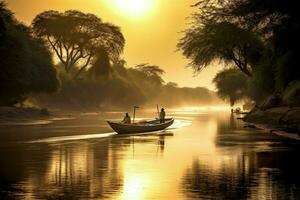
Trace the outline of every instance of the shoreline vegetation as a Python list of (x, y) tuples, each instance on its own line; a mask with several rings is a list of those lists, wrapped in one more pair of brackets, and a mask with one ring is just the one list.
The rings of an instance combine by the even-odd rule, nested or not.
[[(245, 114), (243, 113), (244, 117), (237, 117), (237, 119), (243, 120), (245, 124), (243, 128), (256, 128), (272, 134), (275, 134), (282, 137), (300, 141), (300, 134), (299, 130), (300, 118), (300, 107), (291, 108), (287, 107), (276, 107), (265, 110), (261, 110), (257, 108), (252, 109), (249, 113)], [(52, 111), (45, 108), (29, 107), (0, 107), (0, 127), (13, 126), (31, 126), (44, 125), (49, 124), (56, 120), (61, 120), (74, 119), (78, 115), (83, 113), (79, 111)]]
[(132, 66), (128, 66), (122, 55), (126, 42), (120, 27), (104, 21), (99, 17), (91, 13), (86, 13), (76, 10), (69, 10), (62, 12), (51, 10), (40, 13), (33, 20), (31, 26), (27, 26), (15, 18), (14, 14), (9, 10), (4, 2), (0, 0), (0, 65), (2, 69), (0, 76), (0, 106), (14, 106), (28, 103), (40, 107), (44, 107), (50, 110), (107, 110), (130, 109), (134, 105), (144, 106), (160, 104), (167, 107), (187, 105), (193, 106), (204, 105), (210, 105), (221, 103), (215, 92), (211, 91), (204, 87), (179, 87), (175, 82), (166, 82), (163, 78), (165, 71), (158, 65), (147, 63), (143, 63)]
[(208, 0), (206, 1), (199, 1), (193, 5), (198, 9), (191, 17), (192, 21), (191, 25), (185, 30), (184, 35), (178, 43), (178, 48), (186, 58), (190, 59), (190, 66), (197, 72), (201, 72), (204, 68), (212, 66), (218, 61), (224, 65), (223, 69), (217, 73), (213, 81), (216, 86), (218, 96), (229, 103), (233, 107), (236, 102), (245, 102), (256, 106), (250, 113), (246, 115), (244, 121), (261, 125), (271, 131), (293, 133), (297, 136), (300, 130), (300, 82), (298, 54), (300, 44), (299, 35), (300, 30), (299, 13), (299, 5), (293, 1), (288, 1), (280, 0), (276, 1), (240, 0), (231, 0), (227, 1), (217, 0)]

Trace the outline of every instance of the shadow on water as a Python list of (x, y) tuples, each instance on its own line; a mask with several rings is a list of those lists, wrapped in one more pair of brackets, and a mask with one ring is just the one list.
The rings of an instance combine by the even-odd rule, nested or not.
[(299, 143), (263, 131), (258, 129), (252, 129), (248, 130), (243, 128), (244, 124), (241, 120), (236, 120), (237, 115), (231, 114), (229, 118), (219, 118), (215, 143), (222, 156), (210, 165), (198, 158), (194, 159), (191, 165), (186, 169), (181, 182), (183, 192), (189, 199), (300, 199), (300, 170), (300, 163), (296, 160), (300, 153)]
[(300, 164), (294, 161), (298, 154), (298, 152), (290, 151), (285, 152), (270, 152), (248, 153), (242, 153), (236, 158), (230, 160), (230, 162), (224, 162), (216, 169), (211, 169), (204, 163), (197, 159), (193, 163), (186, 171), (183, 177), (182, 184), (183, 190), (187, 197), (195, 199), (199, 198), (208, 199), (300, 199), (299, 188), (300, 188), (299, 175), (299, 170)]

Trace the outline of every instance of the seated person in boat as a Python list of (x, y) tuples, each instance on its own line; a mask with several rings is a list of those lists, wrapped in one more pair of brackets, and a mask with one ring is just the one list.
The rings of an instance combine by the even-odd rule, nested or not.
[(122, 123), (127, 124), (131, 124), (131, 119), (128, 113), (126, 113), (124, 118), (122, 122)]
[(164, 123), (165, 121), (165, 114), (166, 116), (164, 109), (165, 108), (161, 108), (161, 111), (159, 117), (160, 115), (160, 123)]

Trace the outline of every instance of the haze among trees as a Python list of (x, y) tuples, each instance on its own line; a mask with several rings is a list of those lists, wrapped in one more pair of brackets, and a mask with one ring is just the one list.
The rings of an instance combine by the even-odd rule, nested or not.
[[(192, 25), (186, 30), (184, 35), (178, 44), (178, 48), (182, 51), (184, 56), (191, 60), (190, 65), (197, 73), (217, 61), (221, 62), (230, 67), (233, 67), (238, 70), (226, 68), (217, 74), (214, 80), (217, 86), (218, 92), (221, 97), (229, 100), (233, 104), (236, 100), (247, 98), (255, 101), (258, 105), (262, 103), (271, 96), (275, 95), (280, 98), (281, 104), (292, 106), (300, 105), (300, 84), (299, 65), (297, 59), (299, 44), (299, 5), (296, 1), (288, 0), (278, 0), (274, 1), (264, 0), (230, 0), (226, 1), (216, 0), (208, 0), (204, 1), (200, 1), (194, 5), (200, 10), (192, 15), (193, 21)], [(230, 90), (224, 90), (224, 87), (231, 88)], [(237, 91), (244, 95), (237, 95)], [(229, 79), (230, 75), (235, 78)]]
[(206, 105), (218, 102), (215, 93), (205, 88), (181, 88), (175, 83), (166, 83), (163, 79), (164, 71), (158, 66), (146, 63), (135, 66), (128, 66), (121, 56), (125, 45), (125, 39), (119, 27), (113, 24), (104, 21), (96, 15), (73, 10), (61, 12), (51, 10), (40, 13), (33, 20), (31, 26), (27, 26), (15, 19), (13, 13), (6, 8), (5, 3), (0, 2), (0, 64), (2, 69), (0, 76), (0, 106), (10, 106), (21, 104), (27, 100), (41, 107), (64, 109), (116, 109), (128, 107), (135, 105), (149, 105), (154, 106), (158, 103), (165, 106), (184, 105)]

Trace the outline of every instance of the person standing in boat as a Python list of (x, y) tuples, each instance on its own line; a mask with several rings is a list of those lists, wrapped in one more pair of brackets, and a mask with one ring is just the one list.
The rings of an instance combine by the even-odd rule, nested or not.
[(126, 113), (124, 118), (122, 122), (122, 123), (127, 124), (131, 124), (131, 119), (128, 113)]
[(159, 116), (160, 118), (160, 123), (164, 123), (165, 121), (165, 114), (166, 116), (164, 108), (161, 108), (161, 111)]

